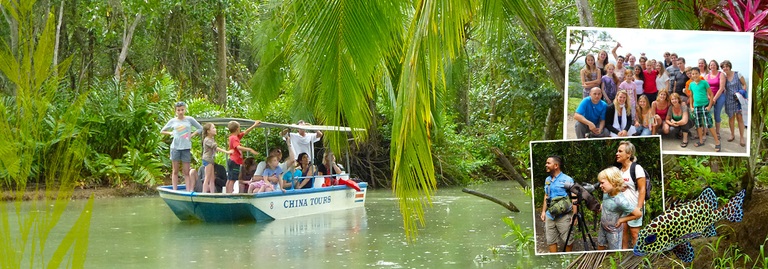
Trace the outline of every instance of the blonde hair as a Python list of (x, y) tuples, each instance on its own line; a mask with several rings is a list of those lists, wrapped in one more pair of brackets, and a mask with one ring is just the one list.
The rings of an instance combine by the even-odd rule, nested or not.
[[(625, 99), (624, 104), (626, 107), (627, 103), (627, 99), (629, 98), (628, 93), (624, 90), (619, 90), (616, 95), (613, 101), (614, 103), (615, 104), (619, 98), (619, 97), (621, 94), (625, 95)], [(618, 107), (617, 110), (619, 109)]]
[(608, 181), (613, 187), (612, 192), (608, 193), (610, 196), (614, 196), (620, 192), (622, 187), (624, 183), (621, 171), (615, 167), (609, 167), (599, 172), (598, 176), (598, 180), (602, 180), (604, 179)]
[[(658, 91), (657, 96), (659, 96), (662, 94), (660, 93), (665, 93), (666, 98), (662, 100), (664, 100), (668, 105), (670, 101), (670, 94), (667, 88), (662, 88), (662, 89)], [(657, 100), (659, 100), (658, 97)]]
[[(619, 82), (618, 78), (615, 73), (615, 72), (611, 72), (610, 74), (605, 74), (612, 78), (615, 84), (619, 84)], [(609, 63), (603, 68), (608, 71), (609, 67), (613, 67), (615, 71), (616, 66), (612, 63)]]
[(635, 156), (636, 150), (635, 146), (629, 141), (628, 140), (624, 140), (619, 143), (619, 146), (624, 145), (625, 147), (625, 151), (628, 155), (629, 153), (629, 158), (632, 162), (636, 162), (637, 161), (637, 157)]

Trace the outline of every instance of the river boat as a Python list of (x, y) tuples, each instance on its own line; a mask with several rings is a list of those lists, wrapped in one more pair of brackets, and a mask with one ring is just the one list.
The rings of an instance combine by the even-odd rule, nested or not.
[(315, 187), (307, 189), (265, 192), (256, 194), (238, 193), (229, 194), (190, 192), (185, 189), (185, 185), (179, 185), (177, 190), (173, 190), (171, 186), (162, 186), (157, 188), (161, 197), (180, 220), (197, 220), (208, 222), (265, 221), (303, 216), (339, 210), (345, 210), (364, 206), (367, 187), (367, 183), (361, 182), (357, 184), (359, 191), (347, 185), (340, 185), (325, 187)]
[[(170, 185), (157, 187), (160, 196), (179, 219), (183, 221), (196, 220), (207, 222), (267, 221), (278, 219), (284, 219), (341, 210), (364, 207), (367, 187), (367, 183), (359, 182), (349, 179), (349, 174), (332, 175), (337, 177), (341, 185), (329, 186), (321, 186), (321, 181), (316, 176), (313, 188), (257, 193), (207, 193), (188, 191), (185, 184), (179, 185), (175, 191)], [(265, 122), (261, 122), (259, 127), (269, 127), (329, 131), (344, 131), (349, 132), (354, 130), (347, 127), (279, 124)], [(217, 125), (225, 125), (231, 120), (239, 121), (242, 127), (253, 125), (254, 121), (241, 119), (221, 118), (197, 120), (202, 123), (212, 122)]]

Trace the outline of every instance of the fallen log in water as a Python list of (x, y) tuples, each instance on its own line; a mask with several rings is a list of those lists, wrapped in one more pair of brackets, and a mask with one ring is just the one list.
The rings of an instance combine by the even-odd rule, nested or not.
[(519, 212), (519, 210), (513, 203), (509, 202), (504, 202), (492, 196), (473, 190), (465, 188), (461, 190), (466, 193), (470, 194), (489, 200), (502, 206), (513, 212)]

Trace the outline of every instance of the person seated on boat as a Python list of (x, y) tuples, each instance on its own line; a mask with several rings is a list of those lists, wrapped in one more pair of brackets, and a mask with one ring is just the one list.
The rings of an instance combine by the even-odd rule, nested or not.
[[(290, 146), (290, 136), (287, 135), (287, 131), (282, 133), (288, 147), (289, 155), (285, 162), (279, 164), (278, 166), (284, 171), (288, 170), (295, 162), (295, 154), (293, 150)], [(259, 163), (253, 176), (252, 181), (256, 181), (261, 180), (262, 175), (267, 166), (266, 160)], [(269, 150), (267, 158), (274, 156), (279, 160), (283, 159), (282, 150), (278, 147), (274, 147)]]
[[(226, 184), (227, 178), (226, 168), (222, 165), (214, 163), (214, 177), (215, 187), (216, 193), (220, 193)], [(190, 180), (195, 180), (197, 184), (195, 184), (193, 192), (202, 192), (203, 183), (204, 177), (204, 170), (202, 165), (198, 170), (193, 168), (189, 170), (189, 176)]]
[[(315, 166), (310, 163), (310, 159), (308, 153), (302, 153), (298, 155), (297, 164), (297, 169), (300, 173), (306, 177), (314, 176), (316, 172)], [(311, 188), (313, 185), (314, 178), (304, 178), (295, 183), (295, 189), (302, 189)]]
[[(308, 153), (310, 160), (314, 160), (314, 149), (313, 144), (319, 141), (323, 137), (323, 133), (321, 131), (317, 131), (313, 133), (309, 133), (302, 129), (298, 129), (295, 133), (293, 132), (289, 133), (290, 141), (289, 146), (293, 148), (295, 154)], [(301, 120), (296, 125), (305, 126), (311, 125)]]
[(322, 177), (328, 175), (327, 177), (324, 177), (325, 181), (323, 185), (324, 187), (329, 186), (338, 185), (338, 183), (335, 175), (343, 173), (339, 167), (336, 163), (336, 159), (334, 153), (328, 149), (324, 154), (323, 158), (323, 162), (317, 167), (318, 175)]
[(244, 159), (241, 168), (241, 170), (238, 176), (238, 193), (247, 193), (248, 188), (252, 178), (256, 170), (255, 158), (249, 157)]
[(282, 177), (282, 181), (280, 182), (282, 189), (287, 190), (296, 189), (300, 189), (301, 187), (299, 186), (301, 179), (298, 178), (303, 176), (302, 175), (302, 171), (296, 168), (298, 168), (297, 166), (293, 166), (292, 168), (284, 172)]
[(257, 193), (268, 191), (271, 191), (279, 189), (283, 189), (282, 177), (283, 171), (279, 164), (277, 156), (269, 156), (266, 161), (267, 163), (267, 168), (265, 168), (262, 174), (262, 179), (251, 184), (249, 188), (249, 193), (253, 193), (258, 187)]
[(268, 180), (273, 186), (275, 190), (283, 190), (284, 192), (283, 185), (282, 175), (284, 170), (279, 166), (279, 160), (275, 157), (269, 157), (267, 160), (267, 168), (263, 171), (262, 176)]

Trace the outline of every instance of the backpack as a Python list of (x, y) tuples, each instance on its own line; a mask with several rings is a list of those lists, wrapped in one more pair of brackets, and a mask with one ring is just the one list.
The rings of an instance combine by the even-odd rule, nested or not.
[[(644, 169), (646, 168), (641, 167), (646, 176), (645, 175), (646, 182), (645, 180), (646, 190), (645, 197), (645, 201), (647, 201), (650, 199), (650, 195), (652, 188), (651, 179), (650, 174)], [(637, 163), (636, 162), (632, 162), (629, 169), (631, 178), (637, 185), (637, 181), (635, 169)]]

